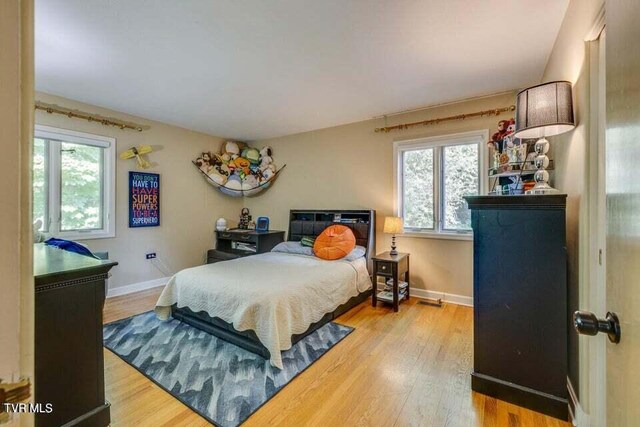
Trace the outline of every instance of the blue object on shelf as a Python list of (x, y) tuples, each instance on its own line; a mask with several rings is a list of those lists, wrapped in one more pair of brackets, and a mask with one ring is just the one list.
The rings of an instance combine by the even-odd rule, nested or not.
[(269, 229), (269, 218), (267, 217), (259, 217), (257, 218), (256, 227), (256, 231), (268, 231)]
[(55, 238), (51, 238), (43, 242), (47, 245), (56, 247), (63, 250), (94, 258), (99, 259), (88, 248), (81, 244), (73, 241), (62, 239)]

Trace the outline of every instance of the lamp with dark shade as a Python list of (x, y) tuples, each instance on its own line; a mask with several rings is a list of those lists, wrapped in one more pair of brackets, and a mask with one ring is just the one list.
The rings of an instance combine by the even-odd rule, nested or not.
[(549, 164), (547, 153), (549, 149), (549, 144), (546, 137), (560, 134), (572, 130), (575, 126), (572, 99), (572, 90), (571, 83), (567, 81), (555, 81), (534, 86), (520, 91), (517, 96), (516, 107), (516, 125), (515, 138), (539, 138), (535, 145), (536, 158), (535, 163), (537, 170), (534, 176), (535, 186), (526, 192), (529, 194), (548, 194), (559, 192), (548, 184), (549, 174), (546, 170)]

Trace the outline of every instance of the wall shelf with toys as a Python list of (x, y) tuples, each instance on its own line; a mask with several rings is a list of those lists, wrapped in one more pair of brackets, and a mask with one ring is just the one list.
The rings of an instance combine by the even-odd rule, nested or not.
[[(498, 128), (488, 143), (489, 155), (489, 164), (488, 175), (490, 182), (490, 195), (512, 195), (523, 194), (535, 185), (534, 177), (537, 170), (535, 162), (534, 140), (523, 140), (513, 137), (515, 130), (515, 120), (512, 118), (507, 120), (501, 120), (498, 124)], [(553, 171), (553, 159), (546, 170)]]
[(271, 147), (267, 146), (259, 150), (244, 144), (232, 141), (228, 141), (224, 143), (220, 154), (213, 154), (209, 152), (205, 152), (192, 162), (206, 178), (207, 182), (224, 194), (233, 197), (253, 197), (270, 187), (279, 175), (286, 165), (278, 169), (273, 161)]

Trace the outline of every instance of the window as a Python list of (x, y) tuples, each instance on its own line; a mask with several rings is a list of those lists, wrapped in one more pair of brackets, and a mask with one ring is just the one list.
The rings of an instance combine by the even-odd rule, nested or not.
[(396, 172), (396, 187), (398, 215), (403, 217), (405, 233), (436, 237), (470, 239), (471, 226), (470, 215), (464, 196), (481, 194), (485, 191), (486, 181), (483, 174), (485, 161), (485, 142), (488, 137), (487, 130), (460, 134), (416, 140), (395, 142), (394, 149)]
[(58, 237), (73, 239), (88, 239), (115, 236), (115, 139), (101, 136), (36, 125), (33, 152), (33, 220), (43, 220), (41, 230)]

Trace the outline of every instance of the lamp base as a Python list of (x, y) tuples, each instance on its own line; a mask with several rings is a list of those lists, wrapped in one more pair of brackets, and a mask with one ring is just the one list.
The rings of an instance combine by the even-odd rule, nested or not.
[(396, 249), (395, 237), (396, 237), (394, 233), (392, 236), (392, 243), (391, 248), (390, 255), (394, 256), (398, 255), (398, 253)]

